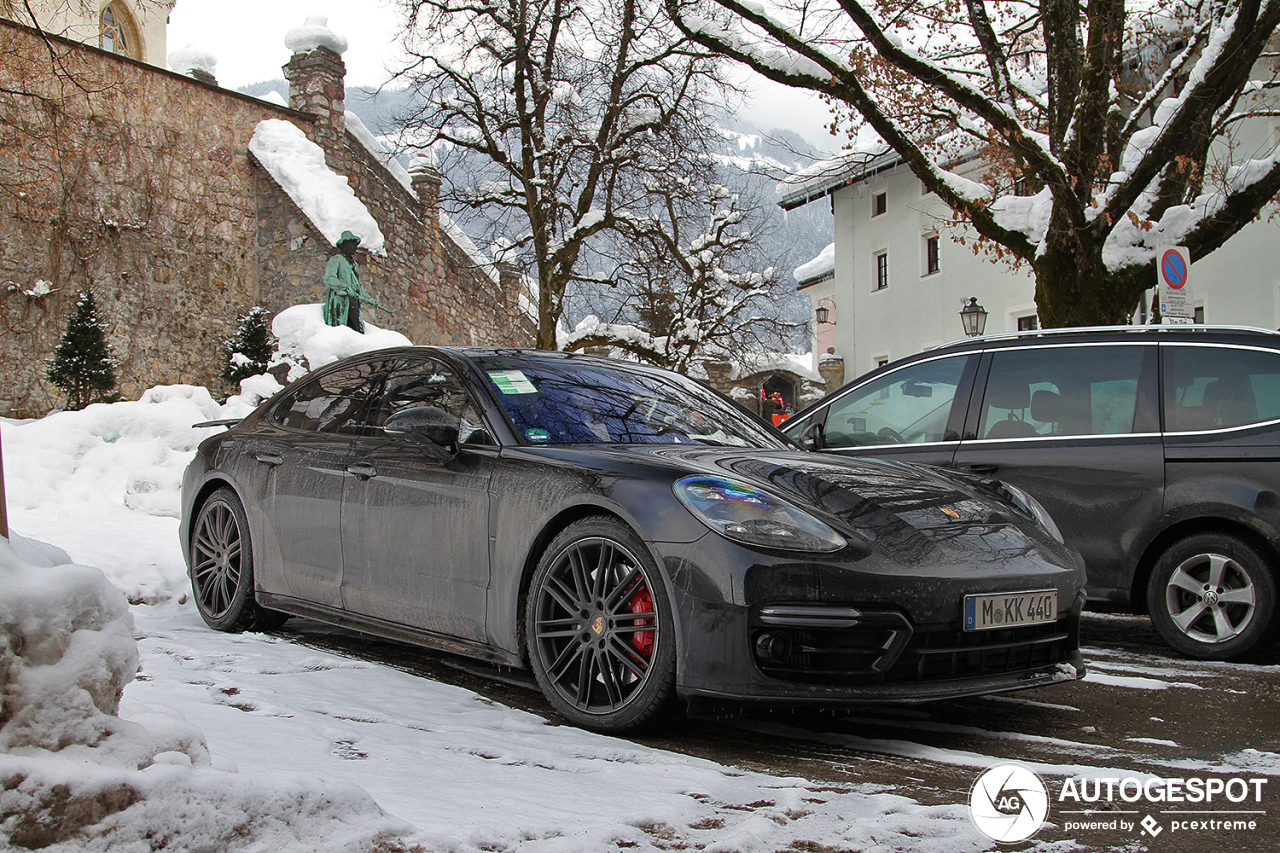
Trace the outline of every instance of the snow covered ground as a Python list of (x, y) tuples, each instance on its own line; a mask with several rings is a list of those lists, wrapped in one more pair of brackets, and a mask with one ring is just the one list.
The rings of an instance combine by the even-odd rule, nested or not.
[[(221, 407), (202, 387), (153, 388), (137, 400), (0, 424), (12, 538), (0, 552), (0, 844), (58, 851), (509, 851), (597, 851), (605, 849), (743, 851), (823, 849), (968, 851), (990, 849), (961, 804), (927, 806), (871, 785), (836, 786), (761, 774), (557, 725), (454, 687), (371, 663), (335, 657), (264, 634), (225, 635), (206, 628), (191, 602), (177, 535), (180, 473), (209, 428), (192, 429), (197, 421), (241, 415), (278, 385), (262, 376)], [(318, 305), (284, 311), (273, 328), (303, 367), (314, 367), (355, 351), (405, 342), (375, 328), (366, 336), (321, 325)]]

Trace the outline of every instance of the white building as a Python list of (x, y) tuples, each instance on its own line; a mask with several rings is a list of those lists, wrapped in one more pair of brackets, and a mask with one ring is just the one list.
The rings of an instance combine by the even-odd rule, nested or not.
[[(166, 65), (166, 30), (169, 13), (177, 0), (30, 0), (29, 5), (42, 30), (161, 67)], [(27, 25), (33, 24), (22, 2), (0, 2), (0, 15)]]
[[(844, 361), (845, 379), (851, 379), (882, 363), (964, 337), (958, 311), (973, 297), (988, 311), (987, 334), (1039, 328), (1030, 268), (1014, 269), (980, 244), (972, 228), (954, 225), (950, 209), (934, 194), (924, 192), (922, 184), (895, 152), (872, 154), (855, 152), (816, 166), (778, 185), (779, 203), (785, 210), (826, 199), (834, 216), (834, 252), (824, 264), (821, 256), (795, 271), (801, 289), (810, 295), (815, 309), (824, 304), (835, 325), (814, 322), (814, 353), (825, 354), (831, 346)], [(1217, 251), (1203, 258), (1193, 258), (1189, 281), (1199, 322), (1280, 328), (1280, 222), (1268, 221), (1266, 209), (1261, 219), (1243, 229)], [(1240, 150), (1253, 151), (1276, 145), (1277, 123), (1257, 120), (1236, 139)], [(978, 179), (982, 163), (976, 160), (950, 166), (953, 172)], [(1145, 321), (1150, 293), (1137, 321)]]

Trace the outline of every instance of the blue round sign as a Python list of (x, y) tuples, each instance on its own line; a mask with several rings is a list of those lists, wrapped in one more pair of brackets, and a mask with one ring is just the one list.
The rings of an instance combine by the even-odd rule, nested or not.
[(1179, 290), (1187, 281), (1187, 270), (1185, 261), (1180, 253), (1172, 249), (1165, 252), (1161, 262), (1161, 274), (1164, 281), (1171, 287)]

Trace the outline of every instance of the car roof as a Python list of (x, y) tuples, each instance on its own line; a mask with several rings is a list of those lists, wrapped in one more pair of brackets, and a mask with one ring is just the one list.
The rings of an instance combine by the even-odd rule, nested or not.
[(1135, 342), (1134, 341), (1256, 344), (1280, 349), (1280, 331), (1246, 326), (1189, 324), (1185, 325), (1143, 325), (1058, 328), (1002, 333), (963, 338), (926, 350), (902, 357), (862, 373), (798, 411), (790, 419), (795, 422), (801, 422), (814, 411), (829, 403), (832, 398), (880, 374), (889, 372), (907, 364), (951, 353), (965, 353), (997, 348), (1013, 348), (1051, 344)]
[(930, 353), (988, 347), (993, 344), (1022, 345), (1056, 342), (1106, 342), (1144, 340), (1211, 342), (1240, 342), (1244, 340), (1271, 345), (1280, 344), (1280, 332), (1256, 327), (1226, 325), (1189, 324), (1185, 325), (1125, 325), (1045, 329), (993, 334), (955, 340), (926, 351)]

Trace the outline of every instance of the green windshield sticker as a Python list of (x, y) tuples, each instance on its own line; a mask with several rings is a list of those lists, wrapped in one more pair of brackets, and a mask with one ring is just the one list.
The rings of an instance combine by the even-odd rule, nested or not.
[(537, 442), (545, 442), (549, 441), (550, 437), (549, 433), (545, 430), (541, 429), (531, 429), (526, 431), (526, 436), (530, 441)]
[(503, 395), (515, 395), (537, 393), (537, 389), (521, 370), (492, 370), (487, 373)]

